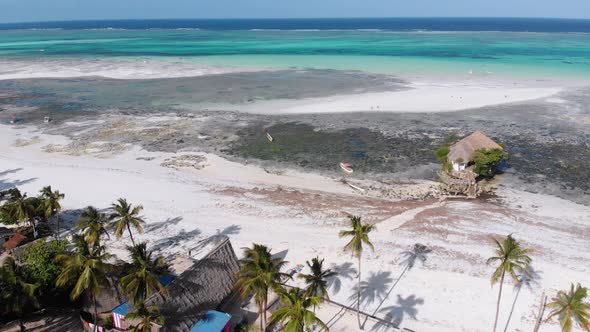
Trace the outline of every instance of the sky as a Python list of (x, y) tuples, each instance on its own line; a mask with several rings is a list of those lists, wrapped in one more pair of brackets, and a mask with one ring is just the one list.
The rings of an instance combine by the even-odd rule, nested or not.
[(296, 0), (292, 1), (278, 0), (0, 0), (0, 23), (63, 20), (127, 19), (164, 18), (304, 18), (353, 17), (543, 17), (566, 18), (590, 18), (590, 0), (404, 0)]

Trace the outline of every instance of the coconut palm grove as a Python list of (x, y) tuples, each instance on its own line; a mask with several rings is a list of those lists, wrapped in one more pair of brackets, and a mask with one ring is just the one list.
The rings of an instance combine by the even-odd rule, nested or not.
[[(24, 320), (29, 316), (53, 308), (68, 308), (79, 311), (91, 330), (118, 330), (113, 324), (113, 316), (98, 313), (98, 303), (103, 292), (115, 289), (119, 291), (130, 307), (124, 318), (132, 323), (127, 329), (134, 331), (166, 330), (166, 320), (157, 303), (165, 303), (171, 296), (162, 278), (173, 274), (167, 254), (134, 239), (133, 235), (144, 232), (143, 207), (120, 197), (107, 209), (88, 206), (80, 211), (73, 227), (60, 226), (61, 201), (65, 195), (49, 186), (44, 188), (35, 197), (14, 188), (1, 192), (0, 222), (15, 232), (5, 244), (0, 271), (0, 323), (8, 325), (17, 323), (21, 330), (25, 330)], [(327, 331), (331, 328), (316, 315), (316, 310), (330, 300), (330, 286), (339, 273), (325, 267), (324, 259), (315, 256), (308, 261), (309, 274), (285, 269), (287, 262), (263, 244), (255, 243), (243, 250), (233, 287), (238, 295), (237, 301), (252, 300), (258, 308), (257, 317), (250, 321), (244, 320), (229, 328), (235, 331)], [(504, 284), (509, 280), (521, 288), (539, 272), (532, 268), (536, 248), (527, 248), (509, 233), (504, 239), (489, 238), (490, 259), (481, 263), (490, 265), (490, 284), (497, 288), (497, 306), (488, 310), (495, 312), (495, 321), (487, 323), (493, 331), (501, 331), (507, 323), (498, 320)], [(579, 328), (590, 332), (590, 300), (587, 287), (572, 283), (570, 288), (551, 295), (545, 300), (537, 317), (535, 331), (539, 330), (545, 321), (556, 320), (566, 332)], [(373, 248), (371, 232), (376, 226), (363, 222), (361, 216), (350, 216), (350, 226), (346, 229), (336, 230), (347, 242), (342, 249), (357, 266), (357, 299), (341, 308), (356, 311), (359, 329), (363, 330), (365, 317), (374, 315), (362, 312), (359, 304), (363, 282), (362, 273), (363, 251)], [(406, 253), (406, 267), (401, 275), (413, 268), (416, 262), (426, 262), (427, 256), (437, 253), (418, 243)], [(128, 242), (126, 255), (113, 255), (102, 242), (112, 238)], [(300, 288), (288, 284), (295, 276), (304, 286)], [(518, 299), (518, 292), (512, 303), (512, 310)], [(149, 300), (158, 297), (162, 302)], [(269, 304), (271, 298), (279, 300)]]

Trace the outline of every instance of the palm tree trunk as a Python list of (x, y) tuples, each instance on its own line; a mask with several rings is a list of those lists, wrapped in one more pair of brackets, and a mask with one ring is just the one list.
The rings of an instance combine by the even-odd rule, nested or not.
[(267, 318), (268, 302), (268, 291), (264, 301), (264, 326), (266, 329), (267, 323)]
[(363, 326), (361, 325), (360, 316), (360, 301), (361, 273), (361, 255), (358, 255), (358, 268), (359, 266), (357, 278), (358, 276), (357, 287), (357, 315), (358, 325), (360, 330), (363, 330)]
[(497, 302), (495, 319), (494, 323), (493, 332), (496, 332), (497, 324), (499, 315), (500, 303), (503, 285), (503, 283), (505, 275), (505, 270), (502, 274), (500, 282), (500, 286), (498, 296)]
[(544, 292), (543, 293), (541, 299), (540, 308), (539, 306), (539, 311), (537, 319), (533, 332), (538, 332), (540, 328), (543, 318), (547, 298)]
[(97, 330), (97, 325), (98, 317), (97, 310), (96, 297), (93, 293), (91, 296), (92, 296), (94, 309), (94, 326), (93, 331), (96, 332)]
[(135, 244), (132, 234), (129, 223), (127, 223), (127, 228), (130, 235), (130, 238), (132, 242), (133, 246), (135, 246)]
[(30, 222), (33, 228), (33, 239), (36, 239), (37, 238), (37, 234), (35, 224), (34, 219), (31, 219)]
[(59, 223), (59, 212), (57, 212), (56, 216), (57, 228), (57, 232), (56, 237), (58, 241), (59, 239), (60, 230)]
[(261, 332), (264, 331), (263, 322), (263, 315), (262, 311), (264, 310), (264, 301), (262, 301), (262, 302), (259, 306), (259, 312), (260, 330)]
[(511, 310), (505, 326), (504, 332), (506, 332), (508, 329), (509, 323), (513, 314), (514, 309), (521, 290), (522, 289), (522, 285), (521, 284), (518, 288), (518, 290), (516, 295), (512, 304)]
[(19, 322), (19, 327), (21, 332), (27, 331), (26, 330), (26, 328), (21, 317), (20, 316), (18, 320)]

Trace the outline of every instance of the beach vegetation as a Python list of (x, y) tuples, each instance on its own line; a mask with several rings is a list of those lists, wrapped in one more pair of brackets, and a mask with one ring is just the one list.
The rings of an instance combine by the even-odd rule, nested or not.
[(57, 239), (59, 239), (60, 228), (59, 221), (59, 214), (62, 208), (60, 202), (65, 196), (64, 194), (56, 190), (53, 192), (51, 186), (47, 186), (42, 188), (40, 192), (42, 200), (41, 203), (41, 208), (46, 219), (50, 220), (49, 219), (55, 216), (56, 218), (57, 231), (56, 232)]
[(99, 296), (103, 288), (112, 286), (110, 280), (107, 276), (107, 273), (113, 271), (114, 266), (107, 262), (113, 257), (105, 251), (105, 247), (96, 245), (92, 246), (88, 243), (82, 235), (74, 235), (73, 238), (76, 249), (72, 252), (63, 254), (56, 257), (56, 261), (63, 265), (63, 269), (58, 277), (56, 281), (56, 286), (60, 287), (74, 284), (70, 293), (70, 300), (77, 300), (83, 293), (87, 293), (90, 297), (94, 308), (94, 324), (96, 327), (98, 322), (97, 301), (97, 296)]
[(498, 320), (503, 286), (506, 275), (512, 278), (515, 282), (519, 283), (519, 274), (529, 274), (528, 266), (533, 261), (529, 255), (533, 251), (527, 248), (523, 248), (517, 240), (510, 234), (500, 243), (497, 239), (492, 238), (496, 246), (495, 255), (491, 257), (487, 260), (487, 264), (497, 264), (497, 267), (493, 273), (491, 279), (492, 285), (499, 283), (499, 287), (494, 324), (493, 331), (496, 331)]
[(154, 257), (152, 250), (148, 250), (144, 241), (133, 246), (128, 246), (127, 250), (131, 259), (131, 263), (124, 263), (122, 269), (126, 274), (119, 281), (124, 291), (133, 302), (137, 304), (141, 303), (148, 298), (154, 293), (158, 293), (164, 296), (168, 295), (167, 289), (160, 280), (160, 278), (169, 274), (169, 267), (164, 257), (160, 256)]
[(22, 320), (23, 316), (28, 310), (38, 307), (38, 286), (27, 281), (21, 266), (17, 265), (12, 257), (7, 257), (0, 268), (0, 318), (5, 319), (17, 316), (21, 330), (24, 331), (24, 326)]
[(304, 280), (307, 286), (306, 291), (306, 296), (320, 296), (318, 297), (329, 299), (329, 295), (327, 289), (328, 280), (333, 277), (337, 275), (337, 273), (329, 269), (324, 269), (323, 266), (324, 259), (319, 259), (317, 256), (310, 261), (306, 261), (306, 263), (310, 269), (311, 274), (299, 274), (298, 277)]
[(447, 172), (452, 170), (452, 164), (448, 162), (447, 157), (450, 151), (449, 145), (444, 145), (435, 151), (435, 154), (437, 159), (441, 165), (441, 169), (444, 171), (448, 171)]
[(128, 203), (126, 199), (119, 198), (116, 203), (112, 204), (112, 209), (115, 211), (110, 215), (111, 223), (111, 227), (115, 229), (115, 235), (117, 239), (121, 238), (126, 229), (129, 233), (132, 244), (135, 245), (131, 229), (134, 228), (138, 233), (143, 233), (143, 229), (142, 225), (146, 222), (139, 216), (143, 208), (141, 205), (133, 206)]
[(162, 325), (165, 321), (163, 316), (160, 312), (159, 307), (155, 306), (148, 306), (143, 302), (141, 302), (135, 306), (134, 310), (128, 313), (125, 317), (127, 319), (134, 320), (138, 320), (138, 323), (134, 325), (130, 328), (130, 331), (135, 332), (148, 332), (152, 331), (152, 323)]
[(56, 288), (55, 284), (58, 277), (62, 271), (63, 267), (55, 261), (55, 258), (66, 253), (68, 241), (62, 240), (56, 240), (50, 241), (40, 240), (27, 246), (23, 251), (19, 258), (22, 262), (22, 266), (23, 274), (27, 280), (37, 285), (40, 299), (54, 299), (63, 294), (64, 288)]
[(502, 149), (491, 149), (487, 150), (481, 149), (480, 150), (476, 150), (473, 158), (474, 164), (475, 162), (474, 172), (479, 175), (485, 177), (491, 177), (497, 172), (500, 165), (503, 161), (508, 159), (508, 154)]
[(367, 224), (363, 224), (360, 216), (350, 216), (350, 229), (340, 231), (339, 236), (350, 238), (350, 240), (344, 247), (344, 251), (349, 253), (358, 258), (357, 290), (357, 299), (356, 303), (357, 307), (357, 317), (359, 329), (363, 329), (360, 319), (361, 273), (361, 260), (365, 245), (373, 250), (375, 249), (369, 238), (369, 233), (375, 229), (374, 225)]
[(269, 325), (274, 326), (280, 323), (282, 326), (282, 331), (289, 332), (301, 332), (312, 331), (315, 325), (324, 331), (329, 331), (329, 327), (324, 322), (318, 318), (312, 309), (319, 305), (322, 301), (322, 297), (310, 295), (298, 288), (291, 288), (288, 290), (283, 290), (279, 293), (281, 302), (283, 306), (277, 310), (271, 315)]
[(575, 285), (572, 282), (569, 291), (560, 291), (552, 298), (551, 302), (547, 304), (548, 308), (553, 309), (548, 316), (547, 321), (555, 317), (559, 320), (563, 332), (571, 332), (576, 324), (585, 331), (590, 331), (590, 302), (588, 298), (588, 289), (579, 284)]
[(268, 306), (268, 295), (271, 290), (276, 293), (280, 293), (283, 281), (292, 276), (279, 271), (288, 263), (279, 257), (273, 257), (268, 247), (260, 244), (253, 244), (252, 248), (244, 248), (244, 259), (241, 260), (242, 267), (238, 274), (237, 286), (242, 297), (253, 296), (256, 303), (259, 309), (260, 325), (260, 329), (264, 330), (267, 320), (266, 313)]
[(90, 246), (100, 246), (100, 241), (101, 237), (105, 236), (110, 237), (107, 230), (108, 222), (109, 222), (107, 216), (103, 213), (99, 212), (96, 208), (92, 206), (88, 206), (81, 214), (79, 219), (76, 225), (76, 228), (81, 231), (83, 236)]

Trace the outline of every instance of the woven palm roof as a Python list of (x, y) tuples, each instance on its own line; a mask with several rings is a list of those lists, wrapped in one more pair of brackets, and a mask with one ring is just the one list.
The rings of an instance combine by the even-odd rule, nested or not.
[(449, 162), (454, 162), (460, 160), (464, 162), (472, 161), (475, 151), (482, 149), (485, 150), (498, 149), (502, 149), (502, 147), (487, 136), (483, 132), (479, 131), (475, 131), (475, 132), (450, 146), (449, 150), (450, 150), (446, 160)]
[(167, 286), (169, 295), (164, 299), (157, 293), (146, 301), (147, 305), (158, 305), (165, 321), (161, 331), (188, 332), (208, 310), (217, 308), (233, 291), (236, 280), (236, 275), (239, 269), (239, 262), (228, 238), (224, 237), (223, 241), (200, 260), (194, 262), (192, 266), (181, 274)]

